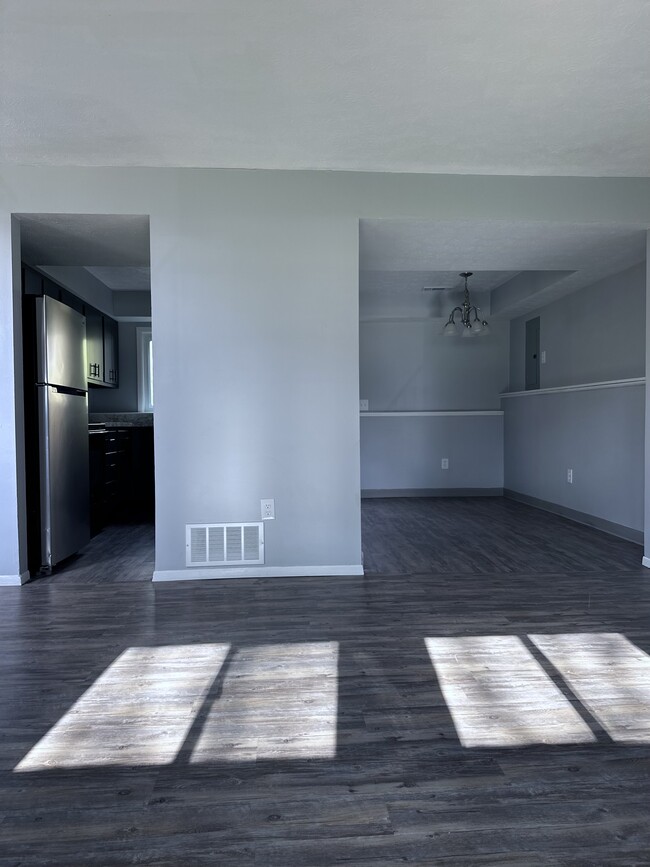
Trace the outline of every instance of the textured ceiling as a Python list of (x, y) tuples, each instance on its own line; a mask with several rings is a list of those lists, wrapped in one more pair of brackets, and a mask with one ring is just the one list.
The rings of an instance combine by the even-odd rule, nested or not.
[[(359, 311), (361, 319), (392, 318), (432, 318), (448, 315), (452, 307), (462, 302), (464, 282), (457, 271), (360, 271), (359, 290)], [(480, 271), (472, 274), (468, 281), (472, 302), (478, 305), (487, 315), (490, 311), (490, 291), (516, 276), (517, 272), (497, 271)], [(425, 286), (441, 287), (443, 291), (422, 291)]]
[(52, 214), (19, 214), (21, 233), (21, 250), (23, 262), (33, 265), (93, 266), (140, 268), (148, 268), (150, 261), (149, 217), (145, 215)]
[(645, 259), (647, 227), (543, 222), (475, 221), (360, 220), (360, 266), (361, 270), (394, 271), (412, 270), (434, 272), (431, 279), (443, 280), (439, 285), (446, 285), (446, 272), (493, 270), (515, 271), (541, 269), (605, 268), (610, 273)]
[(545, 0), (536, 4), (512, 0), (373, 0), (218, 0), (2, 0), (0, 7), (0, 160), (19, 163), (97, 165), (154, 165), (336, 169), (462, 173), (650, 176), (650, 50), (650, 2), (643, 0)]
[(53, 268), (66, 267), (68, 275), (77, 271), (87, 271), (112, 291), (150, 291), (150, 246), (149, 217), (144, 215), (57, 214), (19, 214), (21, 233), (21, 259), (28, 264)]
[(150, 267), (137, 267), (101, 266), (99, 267), (86, 267), (86, 270), (113, 291), (150, 291)]
[[(645, 259), (647, 228), (640, 226), (617, 226), (539, 222), (476, 221), (440, 222), (403, 220), (361, 220), (360, 225), (360, 309), (362, 317), (394, 315), (436, 316), (463, 284), (458, 272), (466, 270), (475, 272), (469, 283), (471, 292), (486, 295), (518, 274), (531, 275), (531, 283), (538, 291), (509, 302), (507, 316), (515, 316), (637, 264)], [(438, 286), (456, 289), (455, 293), (423, 293), (422, 286)], [(488, 310), (490, 301), (482, 300), (481, 304)]]

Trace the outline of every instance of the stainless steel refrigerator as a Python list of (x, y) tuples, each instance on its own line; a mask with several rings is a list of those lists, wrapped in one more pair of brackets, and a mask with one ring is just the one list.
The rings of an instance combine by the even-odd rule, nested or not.
[(51, 297), (44, 296), (36, 299), (36, 385), (38, 412), (38, 436), (40, 491), (41, 567), (51, 568), (83, 547), (90, 540), (89, 519), (89, 455), (86, 356), (86, 319), (80, 313)]

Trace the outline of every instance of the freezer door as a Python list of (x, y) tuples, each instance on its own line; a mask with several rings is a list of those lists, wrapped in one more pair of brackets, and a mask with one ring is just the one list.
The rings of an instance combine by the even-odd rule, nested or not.
[(59, 392), (53, 386), (39, 386), (41, 498), (41, 561), (43, 566), (52, 567), (84, 546), (90, 540), (89, 521), (89, 446), (87, 422), (87, 396)]
[(54, 385), (80, 390), (87, 391), (86, 360), (86, 318), (66, 305), (48, 296), (44, 296), (36, 299), (37, 341), (37, 379), (39, 383)]

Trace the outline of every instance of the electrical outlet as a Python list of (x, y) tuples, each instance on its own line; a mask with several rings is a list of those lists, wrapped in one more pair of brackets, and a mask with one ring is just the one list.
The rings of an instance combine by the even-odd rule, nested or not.
[(274, 499), (261, 499), (261, 514), (262, 520), (271, 520), (275, 518)]
[(573, 482), (573, 469), (567, 469), (567, 483), (572, 484)]
[(362, 399), (359, 401), (360, 405), (360, 412), (367, 412), (369, 409), (369, 401), (366, 399)]
[(449, 459), (447, 458), (442, 458), (441, 461), (441, 469), (446, 470), (450, 469), (449, 468)]
[(545, 364), (546, 362), (546, 350), (542, 350), (541, 353), (541, 364)]

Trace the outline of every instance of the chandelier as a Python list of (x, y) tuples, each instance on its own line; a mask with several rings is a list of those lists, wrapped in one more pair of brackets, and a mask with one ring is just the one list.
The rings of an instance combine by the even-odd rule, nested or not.
[[(466, 337), (481, 334), (487, 334), (489, 330), (488, 322), (479, 317), (479, 309), (476, 305), (471, 305), (468, 287), (468, 278), (472, 276), (473, 272), (461, 272), (459, 276), (464, 277), (464, 298), (462, 306), (455, 307), (451, 312), (448, 320), (443, 328), (442, 332), (444, 336), (456, 336), (458, 335)], [(457, 311), (460, 315), (459, 321), (455, 321), (455, 315)]]

